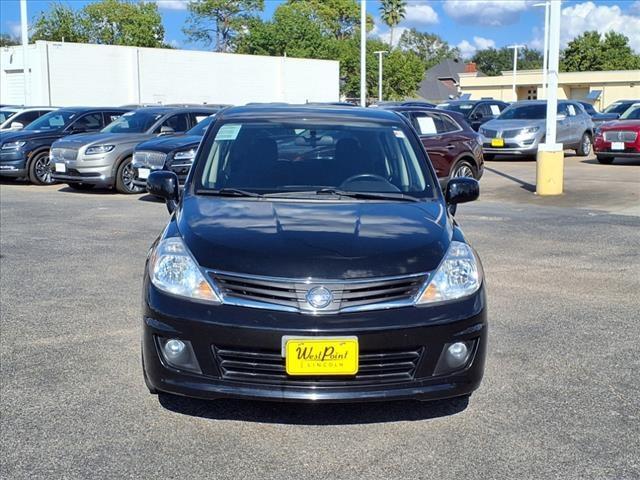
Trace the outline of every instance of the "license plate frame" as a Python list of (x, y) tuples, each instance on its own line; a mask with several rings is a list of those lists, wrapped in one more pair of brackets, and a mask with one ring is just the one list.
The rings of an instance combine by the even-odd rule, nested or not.
[(616, 151), (621, 151), (625, 149), (625, 143), (623, 142), (611, 142), (611, 150)]
[(55, 162), (55, 172), (62, 173), (66, 173), (66, 164), (63, 162)]
[(504, 139), (502, 138), (492, 138), (491, 141), (491, 146), (494, 147), (504, 147)]
[[(359, 342), (357, 336), (332, 336), (328, 337), (282, 336), (282, 355), (285, 360), (285, 369), (287, 374), (291, 376), (352, 376), (358, 373), (359, 367)], [(298, 350), (305, 347), (310, 348), (309, 351)], [(309, 358), (300, 358), (304, 354), (308, 354)]]

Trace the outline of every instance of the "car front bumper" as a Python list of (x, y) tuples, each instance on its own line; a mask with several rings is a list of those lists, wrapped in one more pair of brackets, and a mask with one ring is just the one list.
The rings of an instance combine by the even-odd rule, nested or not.
[(0, 176), (19, 177), (26, 176), (27, 172), (26, 165), (27, 161), (27, 157), (23, 150), (18, 151), (4, 152), (0, 152)]
[(59, 182), (66, 183), (77, 183), (90, 184), (102, 187), (110, 187), (114, 185), (115, 181), (115, 177), (113, 169), (115, 158), (108, 155), (103, 155), (84, 157), (74, 160), (64, 160), (65, 166), (65, 171), (58, 170), (56, 164), (62, 161), (54, 158), (54, 166), (53, 179)]
[[(279, 401), (348, 402), (409, 399), (434, 400), (471, 394), (480, 384), (483, 374), (487, 342), (487, 326), (484, 287), (474, 295), (461, 301), (428, 307), (413, 307), (335, 315), (312, 315), (245, 308), (226, 305), (214, 306), (187, 301), (164, 294), (150, 284), (147, 276), (145, 283), (142, 348), (143, 352), (143, 366), (148, 383), (158, 391), (199, 398), (213, 399), (225, 397)], [(404, 354), (409, 351), (420, 352), (411, 371), (401, 379), (393, 372), (393, 364), (388, 364), (389, 370), (373, 377), (346, 377), (316, 378), (287, 376), (284, 372), (284, 360), (279, 356), (284, 335), (301, 336), (357, 336), (361, 358)], [(169, 366), (160, 354), (160, 337), (187, 340), (191, 343), (202, 374), (191, 373)], [(457, 341), (473, 342), (472, 353), (466, 365), (450, 374), (433, 374), (446, 344)], [(241, 374), (228, 370), (222, 352), (237, 352), (254, 360), (239, 368)], [(280, 375), (277, 379), (265, 374), (261, 356), (269, 356), (279, 362)]]

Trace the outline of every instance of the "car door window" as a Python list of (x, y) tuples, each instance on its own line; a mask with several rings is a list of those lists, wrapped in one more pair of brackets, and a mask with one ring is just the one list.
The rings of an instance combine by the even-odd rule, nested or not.
[(213, 113), (209, 112), (195, 112), (191, 114), (192, 127), (196, 125), (206, 118), (207, 118)]
[(491, 116), (499, 116), (501, 112), (504, 107), (500, 108), (502, 107), (498, 104), (492, 104), (488, 105), (490, 112)]
[(176, 114), (169, 117), (156, 129), (156, 133), (160, 133), (163, 126), (164, 127), (170, 127), (173, 131), (178, 132), (183, 132), (189, 129), (189, 113), (179, 113), (181, 114)]
[(561, 114), (566, 116), (568, 117), (569, 116), (569, 112), (567, 106), (567, 104), (563, 103), (562, 104), (558, 104), (557, 109), (557, 114)]
[(576, 107), (572, 104), (567, 104), (567, 108), (568, 114), (570, 117), (573, 117), (577, 115), (577, 111)]
[(40, 116), (38, 111), (28, 111), (30, 112), (25, 112), (16, 116), (12, 119), (12, 121), (21, 123), (25, 126), (37, 119)]
[(434, 116), (422, 112), (418, 112), (413, 115), (415, 121), (414, 123), (415, 127), (420, 135), (435, 135), (438, 133), (434, 118)]
[(91, 113), (81, 117), (73, 123), (71, 128), (75, 130), (82, 131), (96, 131), (102, 128), (102, 119), (100, 113)]
[(103, 114), (104, 122), (104, 126), (105, 126), (116, 120), (121, 116), (122, 116), (123, 112), (109, 111), (104, 111)]
[(461, 129), (459, 125), (450, 117), (446, 115), (436, 115), (440, 118), (436, 120), (436, 127), (438, 131), (438, 134), (442, 134), (457, 131)]

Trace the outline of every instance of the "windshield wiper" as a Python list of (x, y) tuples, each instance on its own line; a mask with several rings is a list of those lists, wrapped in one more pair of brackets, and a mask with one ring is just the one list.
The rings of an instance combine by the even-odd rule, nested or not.
[(318, 195), (326, 194), (363, 199), (373, 199), (390, 200), (414, 202), (421, 202), (418, 198), (406, 194), (389, 192), (390, 193), (372, 192), (367, 192), (349, 191), (333, 188), (323, 188), (314, 192)]
[(226, 196), (245, 197), (249, 197), (260, 198), (263, 196), (257, 193), (239, 189), (233, 188), (223, 188), (219, 189), (201, 189), (196, 192), (202, 194), (209, 195)]

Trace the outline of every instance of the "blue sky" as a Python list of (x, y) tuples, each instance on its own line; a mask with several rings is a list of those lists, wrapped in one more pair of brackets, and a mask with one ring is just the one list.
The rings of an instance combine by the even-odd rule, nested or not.
[[(437, 1), (409, 0), (406, 17), (397, 30), (414, 27), (421, 31), (436, 33), (451, 44), (459, 47), (465, 56), (471, 56), (476, 50), (492, 46), (499, 47), (519, 42), (540, 49), (543, 20), (543, 9), (533, 6), (538, 0), (441, 0)], [(640, 0), (604, 0), (598, 1), (564, 0), (562, 6), (562, 38), (563, 44), (584, 31), (596, 29), (602, 32), (613, 30), (629, 36), (633, 49), (640, 53)], [(187, 16), (186, 0), (155, 0), (159, 5), (166, 31), (166, 40), (178, 48), (203, 49), (202, 45), (188, 43), (181, 30)], [(0, 0), (0, 31), (16, 35), (19, 31), (19, 0)], [(368, 11), (377, 20), (373, 34), (388, 40), (388, 29), (378, 20), (379, 1), (369, 0), (367, 4)], [(30, 21), (41, 11), (46, 11), (52, 2), (46, 0), (28, 0), (28, 14)], [(264, 18), (269, 18), (282, 0), (265, 0)], [(63, 3), (77, 9), (90, 2), (89, 0), (62, 0)], [(394, 37), (399, 39), (399, 32)]]

